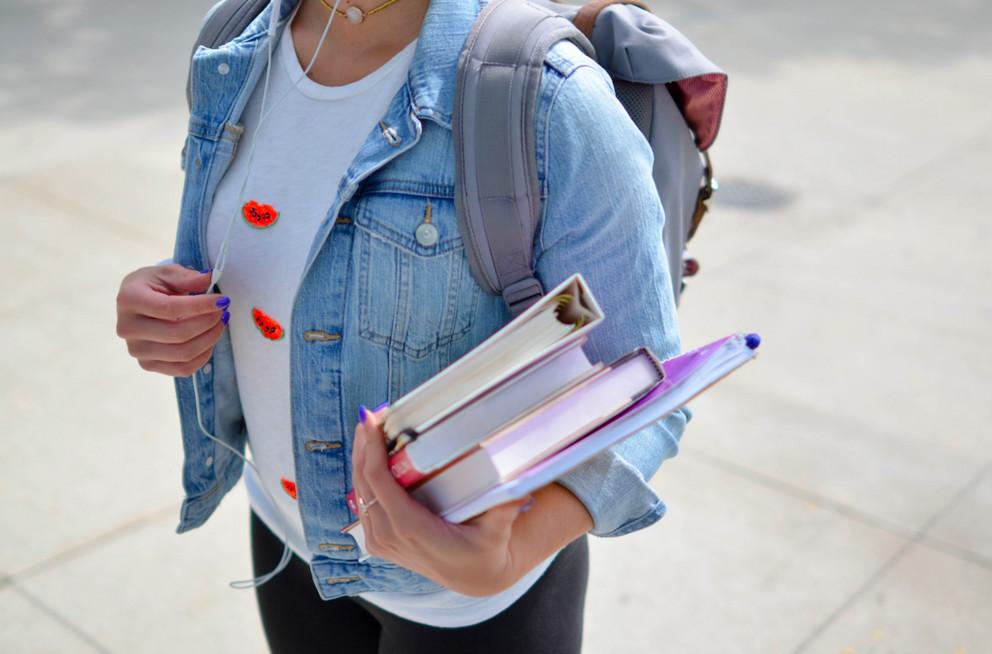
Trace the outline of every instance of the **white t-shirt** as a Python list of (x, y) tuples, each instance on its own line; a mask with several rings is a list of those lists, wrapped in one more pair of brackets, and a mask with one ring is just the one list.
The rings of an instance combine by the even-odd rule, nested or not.
[[(273, 56), (266, 112), (275, 109), (256, 135), (263, 84), (256, 87), (244, 113), (245, 132), (232, 164), (217, 188), (208, 223), (207, 240), (210, 262), (215, 262), (229, 222), (234, 217), (222, 283), (223, 293), (231, 298), (229, 328), (236, 365), (236, 374), (252, 454), (261, 478), (246, 467), (246, 485), (253, 510), (277, 535), (286, 537), (292, 550), (306, 561), (311, 560), (295, 495), (294, 462), (291, 440), (290, 377), (290, 324), (293, 302), (313, 239), (336, 195), (337, 183), (404, 82), (415, 52), (416, 40), (374, 72), (353, 83), (337, 87), (321, 86), (304, 75), (293, 44), (291, 30), (287, 25)], [(552, 561), (552, 556), (507, 590), (490, 597), (470, 597), (448, 590), (428, 594), (366, 593), (361, 597), (405, 619), (443, 627), (465, 626), (486, 620), (509, 606), (532, 586)], [(238, 196), (247, 172), (248, 154), (258, 138), (254, 161), (243, 197)], [(255, 210), (246, 218), (242, 207), (252, 202)], [(263, 483), (275, 502), (274, 506), (262, 489)]]

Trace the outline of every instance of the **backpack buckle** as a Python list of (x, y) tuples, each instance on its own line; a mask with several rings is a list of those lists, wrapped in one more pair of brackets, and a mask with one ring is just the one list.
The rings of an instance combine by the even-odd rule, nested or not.
[(693, 237), (703, 218), (709, 209), (707, 203), (719, 188), (719, 184), (713, 174), (713, 167), (708, 152), (703, 152), (702, 156), (704, 164), (704, 176), (703, 183), (700, 189), (697, 197), (695, 209), (686, 239), (687, 242)]
[(502, 295), (506, 304), (514, 317), (521, 313), (543, 296), (543, 288), (541, 284), (533, 275), (513, 283), (505, 287), (502, 291)]

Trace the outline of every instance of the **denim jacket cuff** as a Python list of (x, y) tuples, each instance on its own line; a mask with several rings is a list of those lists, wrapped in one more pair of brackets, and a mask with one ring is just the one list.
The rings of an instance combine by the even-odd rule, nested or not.
[(590, 533), (602, 537), (620, 536), (648, 526), (659, 520), (664, 515), (666, 507), (638, 470), (612, 450), (607, 450), (560, 477), (557, 482), (575, 495), (583, 504), (593, 518), (594, 526)]

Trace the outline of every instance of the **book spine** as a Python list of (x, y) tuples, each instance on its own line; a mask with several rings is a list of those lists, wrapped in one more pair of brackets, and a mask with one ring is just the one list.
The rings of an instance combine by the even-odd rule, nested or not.
[[(416, 469), (409, 457), (406, 453), (404, 449), (390, 457), (389, 464), (391, 473), (401, 486), (408, 488), (427, 477), (426, 474)], [(356, 491), (353, 489), (346, 494), (346, 503), (353, 514), (358, 515), (359, 510)]]
[(426, 473), (416, 468), (412, 461), (406, 447), (389, 458), (389, 466), (392, 475), (402, 487), (407, 488), (428, 477)]

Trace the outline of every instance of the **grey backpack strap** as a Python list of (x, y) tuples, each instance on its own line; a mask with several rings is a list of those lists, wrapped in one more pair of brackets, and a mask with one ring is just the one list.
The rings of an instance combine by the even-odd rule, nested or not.
[(571, 40), (592, 57), (592, 46), (570, 21), (524, 0), (494, 0), (484, 8), (467, 40), (459, 60), (453, 116), (454, 151), (456, 160), (455, 199), (461, 235), (474, 276), (484, 290), (502, 295), (512, 315), (517, 315), (544, 294), (533, 270), (533, 243), (541, 212), (535, 148), (535, 115), (538, 91), (548, 49), (561, 40)]
[[(231, 40), (242, 32), (261, 12), (270, 0), (221, 0), (210, 11), (205, 19), (192, 50), (193, 54), (202, 45), (213, 49)], [(188, 73), (186, 85), (187, 106), (191, 104), (191, 79)]]

